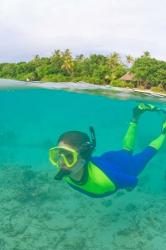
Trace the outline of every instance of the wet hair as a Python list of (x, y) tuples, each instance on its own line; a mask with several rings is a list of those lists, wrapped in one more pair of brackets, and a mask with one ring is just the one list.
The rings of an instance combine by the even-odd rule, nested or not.
[(94, 149), (95, 148), (91, 146), (91, 142), (89, 136), (85, 133), (78, 131), (69, 131), (64, 133), (59, 137), (58, 142), (59, 144), (62, 141), (67, 144), (76, 149), (85, 160), (89, 160), (90, 157)]

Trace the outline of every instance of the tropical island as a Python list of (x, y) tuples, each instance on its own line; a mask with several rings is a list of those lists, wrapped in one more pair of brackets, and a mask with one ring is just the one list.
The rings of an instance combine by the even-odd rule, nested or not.
[(81, 81), (101, 85), (109, 85), (115, 87), (132, 88), (136, 88), (144, 90), (149, 90), (161, 93), (166, 93), (166, 62), (151, 57), (150, 53), (146, 51), (138, 58), (133, 58), (130, 54), (123, 58), (116, 52), (114, 52), (108, 56), (97, 54), (93, 54), (87, 57), (82, 54), (74, 57), (73, 58), (72, 53), (68, 48), (65, 51), (57, 50), (49, 57), (41, 57), (37, 55), (31, 60), (27, 62), (9, 63), (0, 63), (0, 78), (19, 80), (23, 81), (58, 82), (79, 82)]

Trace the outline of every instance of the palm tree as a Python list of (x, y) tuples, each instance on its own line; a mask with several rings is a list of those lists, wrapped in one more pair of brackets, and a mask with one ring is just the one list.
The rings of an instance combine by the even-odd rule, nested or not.
[(76, 57), (75, 59), (77, 60), (75, 61), (82, 62), (86, 59), (85, 58), (83, 54), (81, 54), (77, 56)]
[(39, 66), (40, 64), (41, 59), (39, 55), (35, 55), (33, 59), (32, 58), (32, 62), (35, 66)]
[(133, 64), (135, 60), (134, 59), (131, 55), (128, 55), (126, 56), (127, 62), (131, 67), (132, 65)]
[(108, 65), (111, 69), (117, 67), (120, 63), (120, 57), (118, 53), (117, 52), (113, 52), (109, 58), (108, 56), (108, 62), (107, 60)]
[(55, 62), (61, 59), (62, 57), (62, 52), (59, 50), (55, 50), (51, 58), (51, 62), (54, 62), (55, 60)]
[(143, 57), (146, 57), (150, 58), (151, 56), (150, 52), (148, 51), (144, 51)]
[(65, 70), (68, 74), (73, 72), (74, 66), (74, 64), (71, 52), (68, 48), (64, 53), (63, 56), (63, 63), (61, 67), (61, 69)]

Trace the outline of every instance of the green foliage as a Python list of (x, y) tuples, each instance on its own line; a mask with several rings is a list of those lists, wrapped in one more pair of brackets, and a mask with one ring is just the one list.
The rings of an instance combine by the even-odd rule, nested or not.
[(127, 55), (126, 58), (128, 64), (130, 65), (131, 63), (131, 66), (134, 62), (134, 58), (130, 55)]
[(65, 82), (69, 81), (69, 78), (65, 78), (67, 77), (61, 74), (48, 74), (50, 75), (45, 75), (42, 79), (43, 81), (48, 82)]
[(73, 57), (71, 51), (68, 49), (63, 52), (57, 49), (50, 58), (46, 57), (41, 57), (37, 54), (30, 62), (22, 62), (15, 64), (0, 64), (0, 78), (9, 78), (21, 80), (38, 81), (51, 81), (55, 82), (66, 81), (83, 81), (92, 83), (97, 84), (110, 84), (111, 79), (117, 79), (123, 75), (126, 71), (126, 66), (121, 62), (119, 54), (115, 52), (110, 56), (106, 57), (107, 56), (101, 55), (93, 54), (86, 58), (83, 54)]
[(154, 87), (160, 85), (162, 85), (165, 90), (166, 84), (166, 62), (157, 60), (158, 59), (152, 58), (151, 59), (149, 52), (144, 52), (144, 55), (139, 58), (136, 60), (135, 61), (131, 69), (131, 72), (133, 72), (135, 76), (135, 77), (141, 85), (143, 85), (146, 89), (146, 86), (150, 87)]
[(156, 86), (158, 87), (153, 87), (150, 89), (154, 92), (163, 93), (164, 91), (164, 89), (160, 86)]
[(131, 82), (127, 82), (119, 80), (112, 80), (110, 85), (114, 87), (121, 87), (125, 88), (126, 87), (130, 88), (134, 88), (134, 84)]
[[(23, 80), (36, 81), (64, 82), (71, 81), (77, 82), (82, 81), (97, 84), (109, 84), (112, 86), (133, 88), (134, 87), (158, 89), (162, 91), (166, 90), (166, 62), (152, 58), (149, 52), (145, 51), (141, 57), (135, 59), (130, 55), (126, 56), (127, 66), (123, 63), (119, 54), (115, 52), (108, 56), (106, 56), (99, 54), (93, 54), (87, 57), (81, 54), (73, 58), (71, 51), (68, 49), (64, 51), (57, 50), (49, 57), (41, 57), (37, 54), (30, 62), (8, 63), (4, 63), (0, 64), (0, 77), (3, 78)], [(132, 72), (136, 81), (128, 82), (119, 80), (126, 72)]]

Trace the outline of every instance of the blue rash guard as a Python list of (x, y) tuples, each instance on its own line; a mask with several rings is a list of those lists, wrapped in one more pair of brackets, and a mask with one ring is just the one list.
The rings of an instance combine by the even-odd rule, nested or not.
[(154, 148), (149, 146), (148, 147), (144, 149), (141, 153), (133, 155), (131, 151), (124, 150), (116, 151), (109, 151), (98, 157), (92, 157), (90, 161), (93, 163), (101, 170), (116, 184), (118, 188), (127, 188), (129, 187), (134, 188), (137, 184), (138, 180), (138, 176), (142, 171), (146, 165), (150, 160), (156, 153), (158, 151)]

